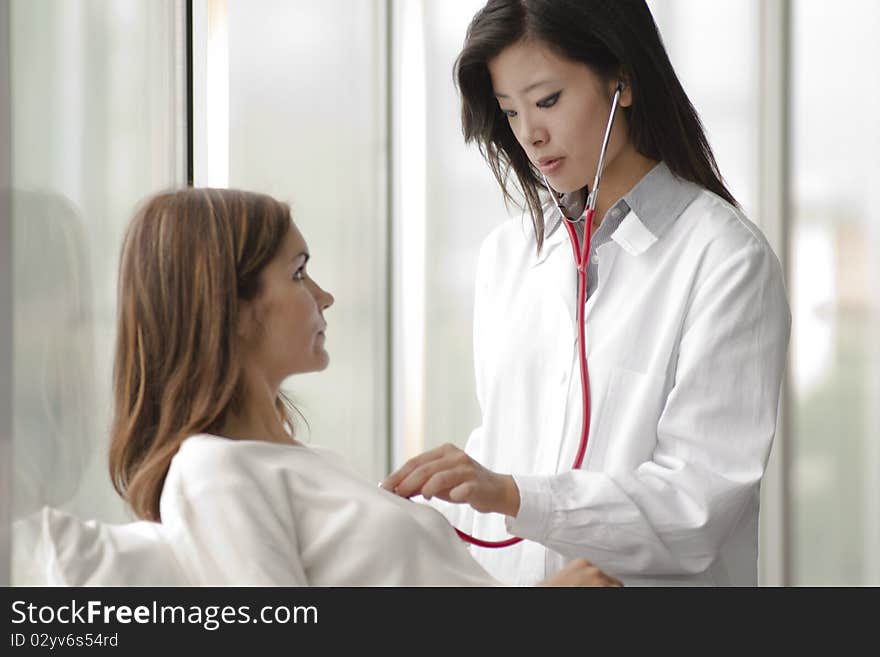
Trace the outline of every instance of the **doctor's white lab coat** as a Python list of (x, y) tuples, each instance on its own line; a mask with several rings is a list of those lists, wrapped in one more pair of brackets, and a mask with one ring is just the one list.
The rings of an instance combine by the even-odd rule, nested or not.
[(507, 549), (471, 548), (472, 554), (494, 577), (512, 584), (531, 584), (557, 570), (573, 558), (584, 557), (629, 585), (756, 585), (759, 491), (776, 428), (777, 409), (790, 329), (790, 315), (779, 262), (759, 230), (737, 210), (707, 190), (677, 179), (661, 163), (649, 176), (666, 191), (656, 199), (634, 203), (608, 242), (598, 248), (598, 286), (585, 307), (592, 412), (589, 443), (581, 470), (571, 471), (581, 434), (582, 404), (576, 333), (576, 275), (567, 231), (560, 226), (537, 253), (531, 224), (511, 219), (491, 233), (481, 248), (476, 283), (474, 337), (476, 386), (483, 419), (467, 440), (466, 452), (496, 472), (513, 474), (521, 494), (521, 508), (516, 518), (476, 513), (466, 506), (437, 504), (457, 526), (485, 539), (505, 538), (509, 532), (529, 540)]

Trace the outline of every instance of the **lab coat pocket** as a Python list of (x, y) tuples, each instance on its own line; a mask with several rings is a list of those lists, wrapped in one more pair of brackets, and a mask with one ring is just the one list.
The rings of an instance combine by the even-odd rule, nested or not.
[(642, 463), (653, 459), (653, 454), (657, 444), (659, 419), (665, 404), (667, 394), (665, 377), (649, 373), (643, 373), (620, 367), (616, 367), (611, 370), (606, 390), (601, 402), (594, 412), (598, 415), (595, 434), (590, 440), (595, 440), (586, 465), (588, 470), (634, 469)]

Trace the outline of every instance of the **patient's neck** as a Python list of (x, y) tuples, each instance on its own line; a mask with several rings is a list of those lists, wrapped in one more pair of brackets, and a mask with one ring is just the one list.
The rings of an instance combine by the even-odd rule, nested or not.
[(229, 413), (219, 431), (222, 436), (233, 439), (258, 440), (267, 442), (286, 443), (297, 443), (287, 431), (282, 417), (275, 405), (278, 393), (277, 387), (269, 385), (255, 377), (246, 377), (245, 398), (239, 408)]

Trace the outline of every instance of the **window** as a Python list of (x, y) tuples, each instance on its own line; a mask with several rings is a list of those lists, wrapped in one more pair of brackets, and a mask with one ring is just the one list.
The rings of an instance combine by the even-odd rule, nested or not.
[[(184, 182), (183, 83), (178, 30), (182, 28), (180, 4), (170, 0), (144, 3), (137, 0), (89, 1), (14, 0), (10, 3), (11, 195), (13, 253), (12, 302), (13, 332), (13, 519), (21, 519), (46, 504), (89, 518), (126, 519), (121, 499), (113, 491), (107, 470), (107, 457), (118, 259), (123, 233), (137, 203), (149, 193)], [(13, 533), (13, 550), (26, 549), (26, 535)], [(13, 570), (13, 583), (27, 583), (27, 573)]]
[[(833, 5), (797, 0), (792, 5), (793, 46), (792, 59), (792, 211), (789, 246), (792, 256), (790, 289), (793, 313), (791, 358), (793, 451), (792, 458), (792, 583), (800, 585), (880, 585), (880, 441), (880, 350), (876, 336), (880, 335), (880, 215), (875, 192), (880, 171), (880, 122), (880, 81), (875, 73), (880, 47), (874, 35), (880, 30), (880, 4), (858, 0), (846, 0)], [(817, 49), (820, 42), (834, 46)]]
[[(293, 217), (310, 247), (309, 271), (316, 281), (335, 296), (335, 305), (327, 311), (327, 347), (332, 361), (326, 372), (295, 377), (284, 386), (307, 419), (309, 428), (301, 427), (302, 439), (326, 445), (345, 455), (360, 473), (377, 481), (387, 471), (387, 313), (387, 229), (386, 69), (385, 4), (377, 0), (332, 0), (320, 3), (262, 0), (257, 7), (250, 0), (228, 0), (228, 6), (229, 116), (229, 186), (266, 192), (291, 204)], [(195, 160), (196, 174), (209, 163)]]
[[(396, 436), (395, 457), (398, 463), (422, 451), (447, 442), (463, 446), (471, 430), (480, 424), (480, 413), (476, 398), (472, 358), (473, 286), (479, 247), (486, 234), (508, 217), (498, 185), (475, 146), (465, 147), (461, 132), (459, 97), (453, 83), (453, 66), (470, 20), (484, 2), (477, 0), (450, 2), (407, 1), (398, 3), (395, 60), (402, 62), (395, 84), (399, 122), (395, 127), (398, 147), (395, 216), (397, 281), (410, 287), (396, 296), (396, 330), (400, 330), (395, 343), (400, 350), (395, 373), (402, 384), (397, 398), (400, 430)], [(511, 215), (520, 216), (519, 210), (511, 206)]]

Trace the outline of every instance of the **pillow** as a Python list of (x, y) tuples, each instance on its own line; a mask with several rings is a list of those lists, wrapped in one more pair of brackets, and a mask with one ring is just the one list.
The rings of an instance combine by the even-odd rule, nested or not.
[(38, 514), (36, 544), (33, 554), (36, 561), (36, 570), (45, 576), (45, 584), (51, 586), (184, 586), (192, 584), (177, 560), (166, 539), (161, 523), (142, 521), (120, 524), (109, 524), (94, 520), (85, 522), (70, 514), (45, 506)]

